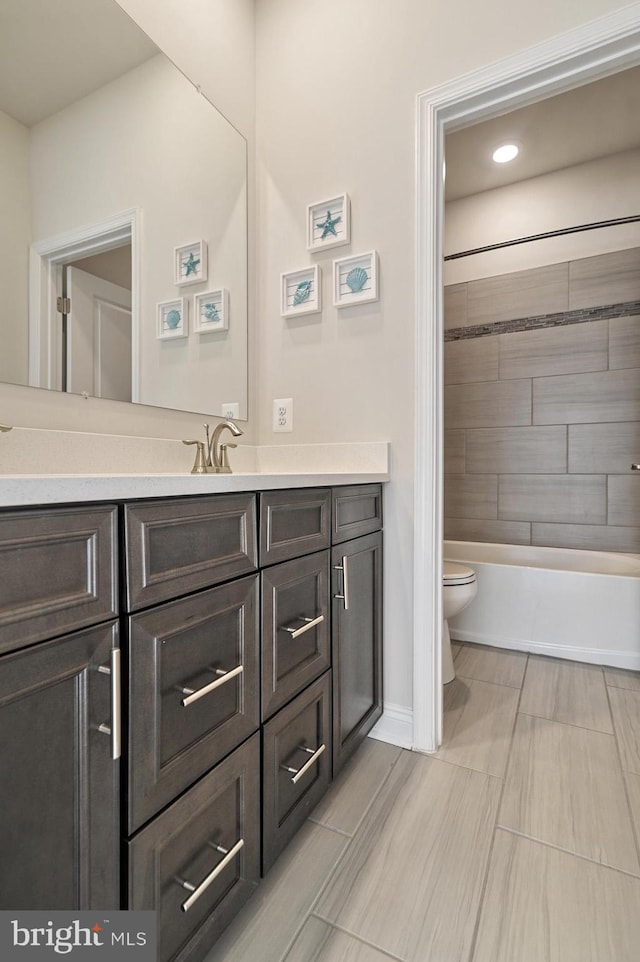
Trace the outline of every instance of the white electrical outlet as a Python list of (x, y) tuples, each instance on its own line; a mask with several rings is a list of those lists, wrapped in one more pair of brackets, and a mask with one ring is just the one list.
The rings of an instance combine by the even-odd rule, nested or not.
[(292, 398), (285, 398), (283, 399), (274, 399), (273, 404), (273, 432), (291, 432), (293, 429), (293, 402)]
[(232, 419), (239, 418), (239, 402), (223, 402), (221, 409), (221, 416), (225, 418), (230, 418)]

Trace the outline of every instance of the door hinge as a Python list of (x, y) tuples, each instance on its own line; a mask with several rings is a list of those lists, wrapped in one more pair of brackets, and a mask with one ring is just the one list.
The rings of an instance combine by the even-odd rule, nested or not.
[(57, 311), (62, 314), (69, 314), (71, 310), (71, 303), (70, 298), (58, 296), (57, 299)]

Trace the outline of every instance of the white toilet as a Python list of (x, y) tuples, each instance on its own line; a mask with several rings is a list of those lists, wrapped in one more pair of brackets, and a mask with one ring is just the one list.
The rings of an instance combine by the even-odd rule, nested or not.
[(477, 594), (476, 572), (464, 564), (450, 562), (445, 560), (443, 564), (443, 622), (442, 645), (442, 677), (443, 685), (451, 682), (455, 677), (451, 647), (448, 619), (459, 613), (470, 604)]

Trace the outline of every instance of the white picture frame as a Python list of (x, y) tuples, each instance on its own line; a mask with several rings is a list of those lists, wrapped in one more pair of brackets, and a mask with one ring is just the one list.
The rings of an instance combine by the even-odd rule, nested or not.
[(207, 243), (203, 240), (199, 240), (174, 248), (174, 283), (178, 286), (184, 286), (203, 282), (207, 280), (208, 272)]
[(326, 250), (349, 244), (351, 232), (350, 201), (349, 195), (345, 193), (307, 206), (307, 249), (315, 253), (321, 250)]
[(204, 334), (225, 331), (229, 329), (229, 293), (227, 289), (222, 288), (200, 293), (194, 296), (193, 330), (200, 334)]
[(184, 338), (188, 336), (188, 302), (186, 298), (179, 298), (157, 303), (157, 321), (156, 338), (161, 339), (169, 339)]
[(320, 268), (317, 264), (295, 271), (281, 274), (281, 317), (289, 317), (321, 312), (321, 273)]
[(334, 306), (341, 308), (357, 304), (377, 301), (379, 297), (379, 279), (378, 256), (377, 250), (367, 252), (340, 259), (334, 260), (333, 265), (333, 300)]

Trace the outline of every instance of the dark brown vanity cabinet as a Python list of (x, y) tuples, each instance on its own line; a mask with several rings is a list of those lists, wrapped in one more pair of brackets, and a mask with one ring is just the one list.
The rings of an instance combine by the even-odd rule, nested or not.
[[(379, 484), (153, 500), (116, 505), (0, 512), (0, 548), (3, 560), (0, 594), (0, 704), (0, 847), (0, 909), (138, 908), (158, 910), (161, 962), (193, 962), (202, 958), (323, 795), (333, 777), (381, 714), (381, 488)], [(118, 758), (122, 696), (122, 760)], [(117, 571), (122, 570), (119, 614)]]
[[(120, 898), (119, 830), (120, 658), (117, 622), (116, 509), (112, 506), (34, 511), (6, 511), (0, 517), (1, 576), (0, 581), (0, 647), (14, 650), (0, 658), (0, 909), (26, 910), (119, 908)], [(71, 630), (101, 620), (95, 627)]]

